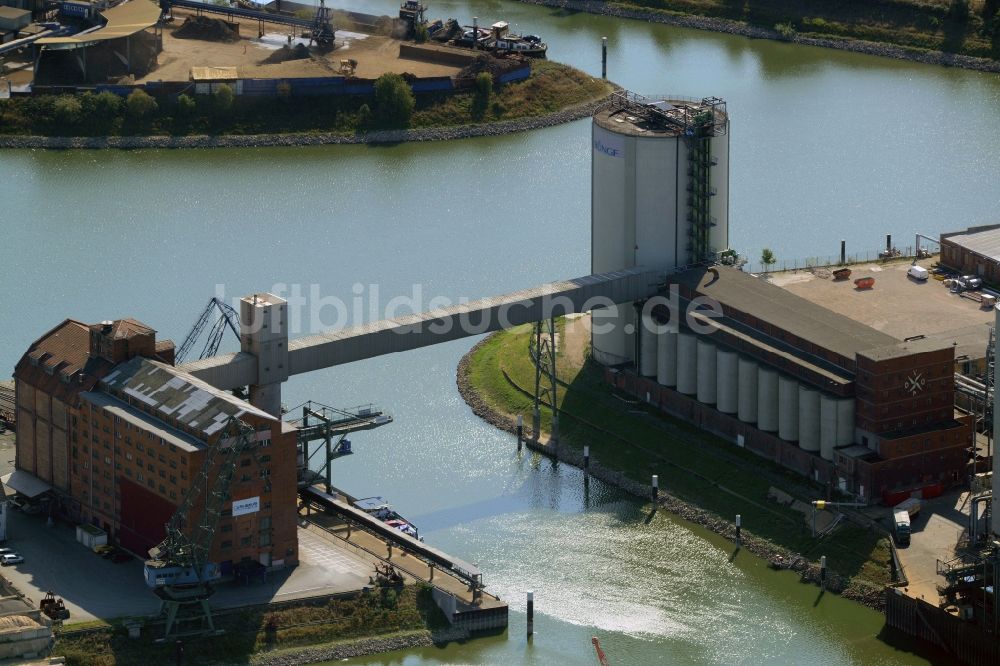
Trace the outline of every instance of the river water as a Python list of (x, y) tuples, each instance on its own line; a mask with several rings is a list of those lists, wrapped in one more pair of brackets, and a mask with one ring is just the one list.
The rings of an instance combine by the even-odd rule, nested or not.
[[(587, 273), (589, 265), (589, 126), (585, 121), (526, 134), (441, 144), (194, 151), (78, 152), (10, 151), (0, 154), (0, 277), (2, 281), (0, 367), (11, 369), (30, 341), (69, 315), (89, 322), (130, 315), (157, 327), (160, 336), (182, 340), (202, 304), (215, 293), (231, 298), (258, 290), (299, 290), (312, 298), (292, 323), (299, 335), (344, 322), (332, 300), (365, 299), (361, 319), (384, 315), (392, 297), (406, 296), (421, 310), (434, 297), (478, 297)], [(660, 515), (647, 524), (638, 503), (566, 466), (515, 452), (513, 439), (474, 418), (454, 389), (455, 364), (473, 343), (468, 340), (296, 377), (284, 386), (289, 407), (311, 398), (340, 407), (373, 401), (394, 412), (393, 425), (354, 437), (356, 455), (337, 461), (337, 482), (354, 495), (383, 494), (420, 527), (429, 542), (483, 567), (487, 587), (512, 603), (508, 633), (461, 644), (358, 661), (373, 664), (466, 663), (594, 664), (590, 636), (597, 635), (614, 664), (780, 663), (785, 664), (920, 664), (926, 658), (897, 649), (883, 634), (881, 616), (779, 574), (705, 531)], [(851, 54), (555, 11), (506, 2), (433, 4), (432, 16), (508, 20), (518, 29), (544, 35), (552, 57), (598, 73), (600, 36), (610, 37), (610, 77), (636, 91), (724, 97), (732, 114), (731, 239), (751, 257), (769, 245), (780, 259), (835, 253), (842, 237), (853, 251), (879, 247), (888, 232), (900, 239), (994, 221), (1000, 194), (1000, 77)], [(536, 635), (530, 644), (524, 637), (525, 590), (536, 591)], [(394, 12), (396, 2), (368, 2), (365, 11)]]

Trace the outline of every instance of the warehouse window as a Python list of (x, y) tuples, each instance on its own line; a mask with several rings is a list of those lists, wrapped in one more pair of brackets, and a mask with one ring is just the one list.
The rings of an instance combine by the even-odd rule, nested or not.
[(175, 475), (170, 475), (169, 480), (171, 484), (175, 484), (176, 486), (177, 480), (177, 479)]
[(133, 456), (132, 454), (127, 452), (125, 455), (126, 459), (126, 460), (131, 461), (133, 460)]
[(141, 482), (144, 481), (144, 476), (142, 472), (137, 472), (136, 477), (137, 481)]
[(232, 541), (228, 540), (226, 540), (221, 543), (220, 547), (223, 549), (228, 549), (232, 547)]
[(165, 494), (166, 493), (166, 489), (164, 485), (160, 484), (159, 487), (159, 491), (161, 494)]
[(252, 545), (252, 540), (253, 542), (252, 536), (246, 536), (242, 538), (241, 539), (241, 545), (244, 546), (248, 546)]
[(262, 531), (259, 535), (258, 541), (258, 545), (263, 547), (271, 545), (271, 537), (270, 532), (266, 531)]
[(130, 468), (126, 468), (125, 471), (125, 475), (128, 477), (132, 477), (132, 471)]
[(261, 479), (265, 479), (269, 478), (271, 472), (269, 468), (262, 468), (260, 471), (260, 477)]
[(105, 456), (104, 460), (105, 464), (106, 464), (110, 465), (111, 463), (112, 462), (110, 457), (106, 456)]
[(226, 533), (231, 532), (232, 530), (232, 525), (230, 524), (226, 524), (221, 526), (221, 532)]
[(154, 472), (155, 470), (154, 466), (152, 463), (148, 463), (147, 466), (147, 470), (150, 472)]
[(144, 447), (142, 443), (138, 441), (136, 443), (136, 449), (140, 451), (144, 451)]
[(169, 495), (171, 499), (176, 499), (177, 497), (177, 495), (175, 491), (170, 491)]
[(164, 463), (167, 461), (166, 460), (165, 456), (161, 453), (158, 457), (160, 463)]

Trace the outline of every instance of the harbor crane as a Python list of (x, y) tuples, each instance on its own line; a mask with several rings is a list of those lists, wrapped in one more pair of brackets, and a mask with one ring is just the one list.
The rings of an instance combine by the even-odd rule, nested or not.
[[(202, 466), (166, 527), (166, 536), (160, 544), (149, 550), (150, 559), (145, 562), (144, 572), (146, 583), (161, 600), (161, 614), (166, 619), (164, 639), (172, 639), (184, 635), (200, 635), (216, 632), (207, 599), (214, 593), (213, 583), (221, 578), (220, 566), (209, 559), (210, 550), (221, 514), (230, 494), (230, 487), (240, 455), (257, 447), (254, 427), (234, 417), (230, 417), (216, 442), (207, 448)], [(179, 630), (183, 626), (190, 626), (184, 631)]]
[(227, 327), (239, 340), (240, 332), (240, 321), (238, 312), (233, 308), (216, 297), (212, 297), (202, 312), (184, 341), (175, 353), (175, 364), (181, 364), (195, 345), (214, 314), (218, 311), (219, 315), (209, 331), (207, 339), (198, 359), (205, 359), (216, 355)]

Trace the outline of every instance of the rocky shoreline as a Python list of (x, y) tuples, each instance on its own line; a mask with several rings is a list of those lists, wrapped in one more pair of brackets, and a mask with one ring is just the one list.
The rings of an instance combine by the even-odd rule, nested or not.
[(938, 51), (927, 51), (884, 43), (848, 38), (839, 39), (810, 37), (795, 35), (786, 38), (775, 30), (726, 19), (676, 14), (619, 6), (595, 0), (518, 0), (523, 3), (589, 13), (598, 14), (743, 36), (756, 39), (770, 39), (810, 46), (836, 49), (927, 64), (955, 67), (985, 72), (1000, 72), (1000, 61)]
[(424, 630), (381, 637), (366, 638), (327, 646), (307, 647), (285, 651), (275, 654), (262, 653), (254, 656), (250, 663), (256, 666), (302, 666), (327, 661), (336, 661), (394, 651), (425, 647), (430, 647), (434, 645), (467, 638), (469, 634), (463, 630), (448, 630), (441, 632), (432, 632)]
[[(820, 584), (820, 567), (803, 556), (754, 535), (746, 529), (741, 529), (741, 548), (768, 561), (777, 569), (787, 569), (797, 572), (803, 582)], [(475, 353), (497, 333), (493, 333), (475, 345), (459, 362), (456, 375), (456, 382), (459, 393), (475, 414), (491, 425), (516, 435), (516, 420), (493, 409), (473, 387), (469, 378), (471, 360)], [(661, 488), (658, 499), (658, 505), (676, 516), (705, 528), (735, 543), (736, 530), (734, 524), (716, 515), (673, 496)], [(825, 589), (876, 610), (884, 611), (884, 593), (881, 587), (852, 581), (832, 572), (827, 572)], [(592, 455), (588, 469), (591, 476), (643, 499), (651, 499), (651, 486), (634, 481), (618, 471), (603, 466)], [(547, 442), (536, 443), (527, 439), (526, 447), (582, 469), (584, 462), (582, 452), (559, 443), (553, 445)]]
[(167, 136), (96, 137), (0, 136), (0, 148), (21, 149), (181, 149), (206, 148), (249, 148), (285, 146), (306, 146), (340, 144), (394, 144), (408, 142), (445, 141), (475, 137), (496, 136), (545, 128), (589, 117), (608, 100), (607, 96), (542, 116), (480, 124), (450, 127), (397, 130), (384, 130), (348, 135), (329, 133), (305, 133), (209, 136), (205, 135), (177, 137)]

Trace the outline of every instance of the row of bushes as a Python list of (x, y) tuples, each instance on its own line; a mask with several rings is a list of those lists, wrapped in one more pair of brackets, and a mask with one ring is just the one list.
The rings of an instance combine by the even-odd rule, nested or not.
[[(0, 133), (59, 135), (177, 134), (233, 132), (239, 133), (322, 130), (346, 132), (409, 127), (418, 105), (410, 87), (400, 75), (389, 73), (377, 79), (373, 97), (251, 98), (237, 98), (229, 85), (219, 85), (211, 95), (187, 95), (156, 98), (137, 88), (124, 99), (110, 92), (55, 96), (43, 95), (0, 100)], [(472, 119), (483, 119), (493, 94), (493, 79), (489, 73), (481, 73), (477, 77), (471, 103)], [(441, 104), (444, 95), (426, 99), (426, 105)]]

